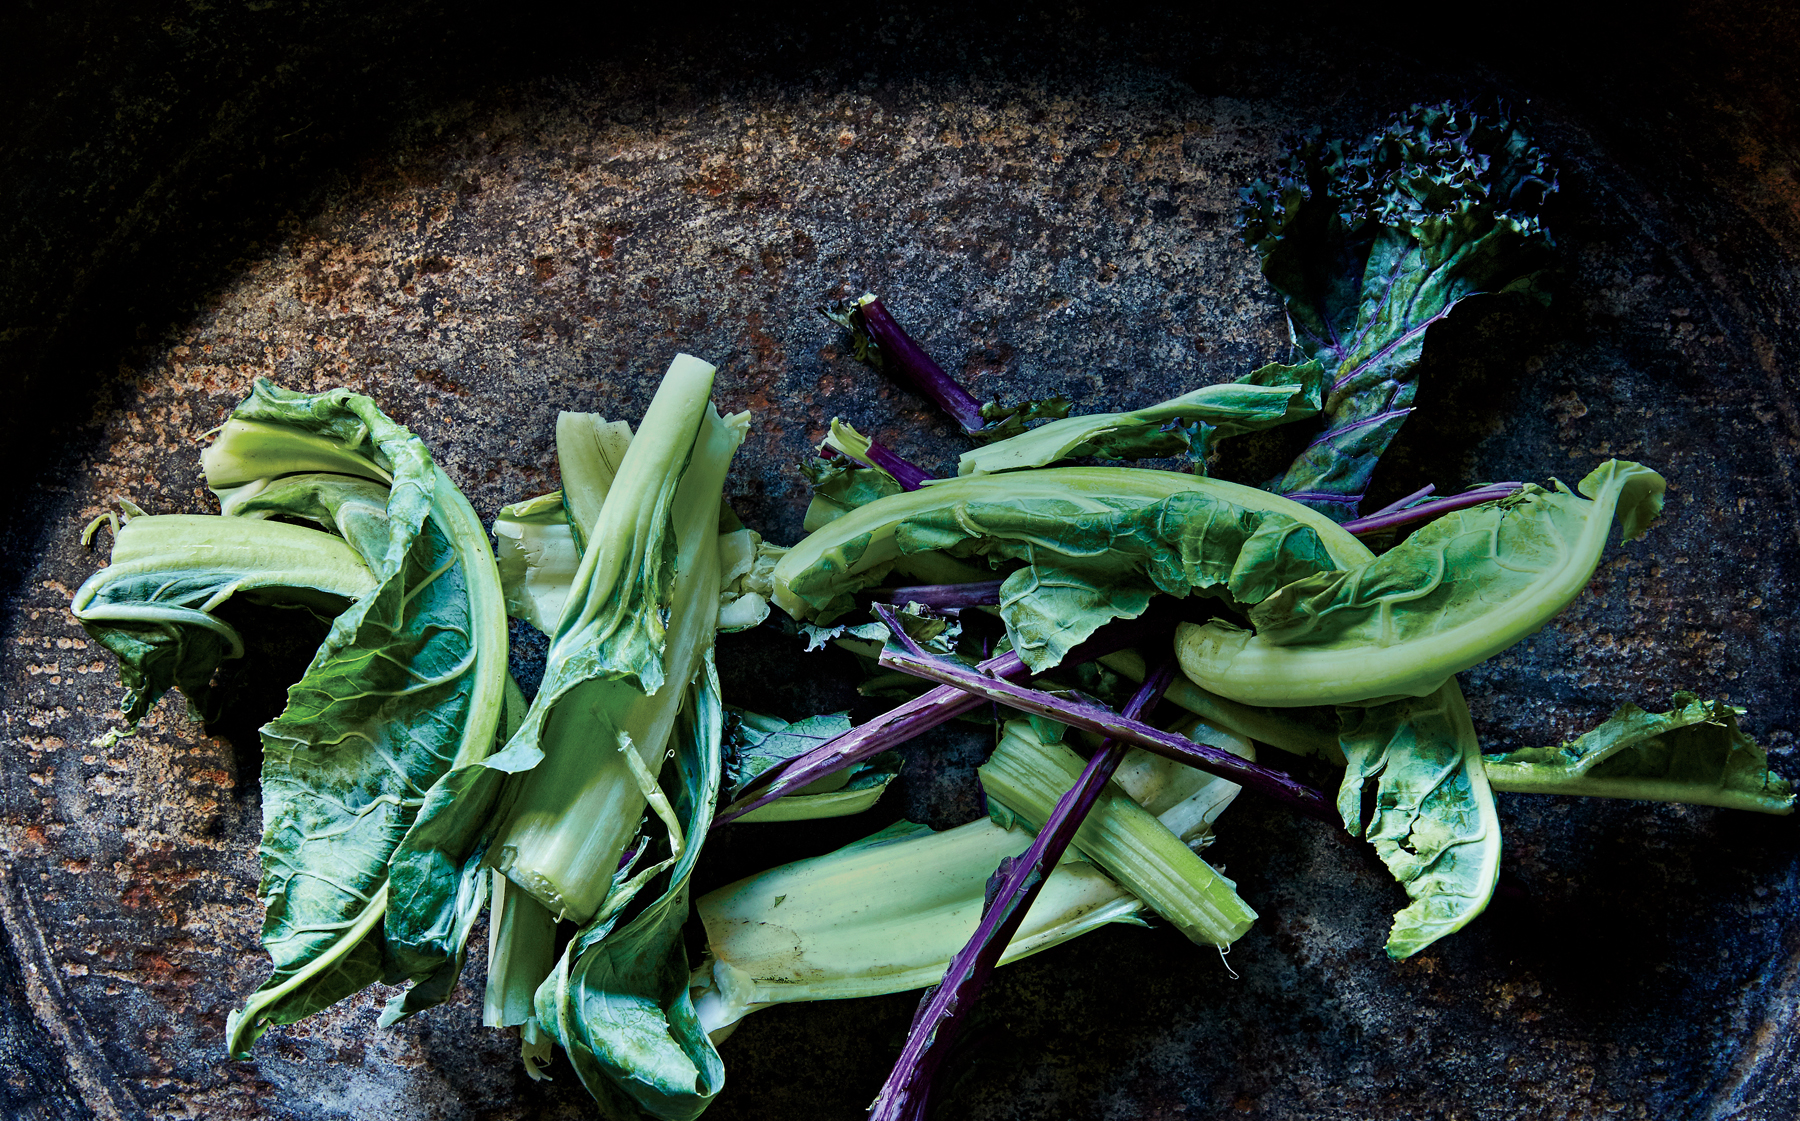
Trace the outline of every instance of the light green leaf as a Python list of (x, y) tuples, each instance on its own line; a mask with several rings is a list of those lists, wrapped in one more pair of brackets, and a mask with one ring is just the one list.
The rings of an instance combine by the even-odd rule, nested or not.
[(1516, 496), (1448, 514), (1421, 529), (1396, 548), (1364, 564), (1299, 580), (1252, 608), (1254, 633), (1217, 622), (1183, 626), (1176, 641), (1183, 671), (1196, 683), (1228, 698), (1259, 705), (1350, 704), (1370, 698), (1428, 695), (1451, 675), (1486, 659), (1540, 629), (1583, 590), (1598, 563), (1616, 515), (1628, 540), (1642, 532), (1660, 509), (1665, 484), (1660, 475), (1635, 463), (1608, 460), (1581, 482), (1582, 498), (1556, 482), (1554, 490), (1531, 486)]
[(1630, 704), (1622, 705), (1606, 722), (1560, 747), (1531, 748), (1483, 758), (1488, 777), (1496, 791), (1576, 795), (1702, 804), (1777, 814), (1791, 814), (1795, 800), (1791, 783), (1770, 771), (1765, 751), (1739, 729), (1736, 718), (1744, 712), (1721, 701), (1705, 701), (1691, 693), (1677, 692), (1674, 710), (1653, 714)]
[(1296, 366), (1270, 364), (1235, 382), (1206, 386), (1164, 402), (1132, 411), (1067, 417), (962, 454), (957, 474), (971, 475), (1040, 467), (1082, 455), (1123, 460), (1190, 453), (1200, 473), (1217, 439), (1269, 428), (1318, 414), (1320, 407), (1321, 369), (1315, 361)]
[[(1485, 908), (1497, 881), (1501, 849), (1499, 825), (1474, 731), (1460, 688), (1451, 680), (1429, 697), (1340, 709), (1342, 750), (1349, 764), (1338, 795), (1338, 809), (1351, 834), (1365, 836), (1414, 902), (1395, 916), (1386, 949), (1391, 958), (1405, 958), (1468, 923)], [(1373, 818), (1364, 821), (1365, 785), (1376, 782)]]
[(826, 622), (855, 606), (855, 592), (879, 584), (900, 559), (945, 553), (985, 558), (991, 566), (1015, 568), (1002, 589), (1002, 612), (1015, 648), (1036, 671), (1058, 664), (1066, 650), (1109, 619), (1137, 614), (1155, 590), (1178, 596), (1209, 589), (1249, 604), (1300, 576), (1365, 560), (1368, 550), (1323, 516), (1266, 492), (1191, 475), (1117, 468), (1066, 468), (1009, 472), (1001, 476), (963, 476), (868, 504), (814, 533), (790, 550), (775, 568), (775, 602), (797, 618)]
[[(375, 587), (338, 616), (304, 677), (290, 689), (287, 708), (263, 732), (265, 943), (276, 971), (227, 1024), (231, 1053), (242, 1056), (266, 1027), (299, 1019), (379, 979), (424, 978), (441, 960), (420, 961), (407, 944), (390, 939), (388, 860), (413, 821), (426, 791), (448, 768), (486, 754), (495, 739), (505, 682), (505, 630), (498, 581), (485, 533), (466, 502), (412, 434), (386, 417), (369, 399), (341, 390), (312, 395), (284, 391), (263, 380), (203, 456), (209, 483), (244, 524), (277, 513), (338, 525), (364, 549)], [(367, 490), (316, 477), (322, 471), (388, 481), (385, 511), (372, 513)], [(449, 986), (441, 981), (425, 999), (441, 999)]]
[(563, 500), (563, 492), (559, 491), (502, 507), (492, 526), (497, 545), (497, 562), (508, 614), (528, 623), (547, 635), (554, 633), (582, 556), (579, 539)]
[(252, 601), (291, 604), (330, 618), (375, 587), (375, 579), (361, 557), (339, 538), (314, 529), (270, 521), (225, 521), (215, 516), (161, 515), (132, 517), (116, 534), (110, 564), (85, 582), (72, 599), (71, 610), (87, 631), (116, 656), (127, 695), (122, 707), (126, 720), (134, 725), (169, 688), (179, 688), (204, 720), (216, 716), (210, 698), (210, 680), (222, 661), (242, 656), (244, 643), (236, 630), (212, 613), (239, 594)]

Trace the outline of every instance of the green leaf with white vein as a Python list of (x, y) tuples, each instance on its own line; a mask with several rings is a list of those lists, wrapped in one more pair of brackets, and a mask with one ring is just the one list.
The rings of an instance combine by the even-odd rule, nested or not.
[[(1348, 765), (1338, 796), (1338, 809), (1352, 835), (1364, 835), (1414, 902), (1396, 915), (1386, 948), (1392, 958), (1405, 958), (1467, 924), (1485, 908), (1497, 881), (1501, 848), (1498, 821), (1475, 733), (1461, 691), (1453, 679), (1429, 696), (1376, 705), (1340, 707), (1340, 743)], [(1374, 814), (1364, 820), (1365, 786), (1375, 782)]]
[[(220, 520), (235, 528), (278, 513), (345, 527), (374, 577), (373, 588), (340, 614), (281, 715), (263, 730), (265, 945), (274, 961), (275, 973), (228, 1022), (229, 1049), (241, 1057), (267, 1026), (294, 1021), (380, 979), (423, 977), (443, 960), (428, 953), (423, 960), (388, 938), (388, 863), (430, 786), (454, 764), (478, 758), (492, 748), (505, 680), (505, 626), (498, 581), (484, 531), (465, 501), (412, 434), (382, 414), (371, 400), (342, 390), (314, 395), (285, 392), (264, 381), (259, 383), (203, 457), (208, 482), (236, 516)], [(370, 512), (367, 490), (315, 478), (320, 473), (353, 475), (387, 485), (385, 509)]]
[(1322, 369), (1315, 361), (1296, 366), (1269, 364), (1234, 382), (1205, 386), (1163, 402), (1132, 411), (1066, 417), (965, 453), (959, 458), (958, 475), (976, 475), (1044, 466), (1084, 455), (1119, 460), (1190, 453), (1201, 473), (1217, 439), (1267, 429), (1319, 413)]

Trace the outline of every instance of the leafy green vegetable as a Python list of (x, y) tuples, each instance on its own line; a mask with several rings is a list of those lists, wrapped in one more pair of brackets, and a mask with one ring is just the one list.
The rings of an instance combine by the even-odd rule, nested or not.
[(810, 533), (851, 511), (882, 497), (904, 493), (906, 489), (886, 471), (844, 456), (818, 457), (801, 463), (800, 468), (812, 491), (812, 498), (804, 517), (803, 528)]
[(785, 555), (787, 547), (770, 545), (754, 529), (721, 530), (719, 541), (722, 586), (718, 630), (724, 632), (744, 630), (761, 624), (769, 615), (773, 571), (781, 556)]
[(1481, 293), (1535, 292), (1534, 277), (1549, 243), (1538, 213), (1556, 186), (1546, 158), (1507, 117), (1447, 104), (1413, 109), (1353, 147), (1312, 138), (1293, 147), (1287, 166), (1273, 183), (1259, 182), (1244, 191), (1244, 238), (1260, 255), (1263, 272), (1285, 301), (1296, 346), (1326, 370), (1325, 430), (1271, 488), (1347, 522), (1355, 517), (1375, 464), (1413, 407), (1418, 363), (1429, 326), (1445, 318), (1464, 298)]
[(72, 598), (71, 611), (91, 635), (116, 656), (127, 695), (122, 707), (126, 720), (134, 725), (169, 688), (179, 688), (203, 719), (215, 716), (209, 693), (212, 675), (223, 660), (243, 656), (243, 640), (236, 630), (213, 613), (238, 594), (255, 601), (287, 603), (331, 617), (375, 587), (375, 579), (362, 559), (340, 538), (315, 529), (270, 521), (224, 521), (214, 516), (158, 515), (129, 518), (116, 535), (109, 565), (85, 582)]
[[(720, 596), (719, 521), (724, 475), (747, 426), (748, 413), (722, 419), (707, 401), (714, 367), (686, 355), (677, 357), (618, 466), (551, 643), (545, 679), (522, 724), (501, 752), (448, 773), (433, 790), (408, 854), (416, 883), (447, 893), (485, 861), (512, 881), (491, 927), (509, 942), (490, 955), (489, 1021), (518, 1022), (521, 991), (535, 985), (534, 1019), (569, 1052), (590, 1093), (619, 1110), (627, 1099), (658, 1116), (691, 1116), (696, 1084), (716, 1074), (717, 1057), (684, 1034), (684, 1015), (665, 982), (677, 969), (679, 915), (685, 914), (685, 880), (717, 795), (720, 715), (709, 655)], [(587, 924), (550, 978), (528, 975), (543, 959), (545, 924), (536, 909)], [(667, 831), (664, 856), (639, 868), (654, 843), (647, 839), (622, 860), (648, 805)], [(669, 886), (658, 901), (619, 925), (637, 894), (667, 876)], [(669, 746), (673, 745), (680, 787), (673, 801), (656, 781)], [(692, 1063), (683, 1092), (663, 1076)], [(679, 1055), (660, 1052), (658, 1040), (672, 1041)]]
[(1024, 433), (964, 453), (959, 460), (958, 475), (973, 475), (1045, 466), (1079, 456), (1126, 459), (1187, 454), (1192, 458), (1197, 473), (1204, 474), (1206, 461), (1220, 439), (1247, 432), (1258, 431), (1319, 414), (1322, 367), (1310, 361), (1297, 366), (1270, 364), (1234, 382), (1206, 386), (1158, 404), (1127, 412), (1084, 415), (1055, 420)]
[[(206, 679), (221, 658), (242, 654), (235, 633), (209, 613), (234, 594), (273, 596), (337, 616), (304, 677), (290, 688), (286, 710), (262, 730), (264, 940), (275, 972), (227, 1022), (228, 1048), (240, 1058), (269, 1025), (294, 1021), (378, 980), (418, 982), (403, 1000), (412, 1008), (444, 999), (458, 958), (407, 936), (416, 927), (458, 920), (456, 900), (418, 901), (390, 881), (389, 861), (433, 782), (447, 769), (482, 757), (493, 745), (505, 686), (505, 627), (498, 578), (484, 532), (467, 503), (411, 433), (385, 416), (370, 399), (341, 390), (300, 395), (260, 380), (201, 458), (227, 516), (131, 520), (121, 532), (115, 566), (95, 576), (75, 597), (74, 609), (123, 660), (132, 720), (172, 683), (204, 707)], [(275, 516), (311, 521), (342, 535), (266, 520)]]
[(1111, 618), (1138, 616), (1157, 590), (1180, 596), (1214, 587), (1242, 603), (1254, 603), (1299, 577), (1361, 561), (1368, 551), (1323, 516), (1263, 491), (1194, 476), (1116, 468), (1063, 468), (960, 477), (870, 503), (814, 532), (785, 555), (774, 570), (774, 601), (797, 618), (827, 621), (855, 606), (854, 592), (878, 584), (902, 557), (945, 552), (960, 556), (984, 556), (990, 565), (1018, 564), (1002, 586), (1001, 614), (1014, 647), (1035, 671), (1057, 664), (1066, 652)]
[(745, 417), (722, 421), (707, 403), (713, 367), (687, 357), (672, 365), (620, 467), (550, 650), (545, 680), (521, 730), (503, 754), (519, 762), (513, 804), (495, 842), (494, 864), (558, 914), (583, 922), (594, 915), (609, 891), (613, 872), (642, 812), (645, 797), (637, 773), (661, 759), (686, 682), (692, 680), (711, 641), (718, 603), (717, 516), (724, 473), (744, 430)]
[(588, 532), (598, 523), (603, 505), (632, 439), (631, 427), (623, 421), (607, 421), (597, 414), (565, 412), (557, 414), (556, 443), (559, 471), (563, 479), (567, 521), (574, 532), (577, 550), (584, 550)]
[(1738, 728), (1737, 718), (1744, 711), (1721, 701), (1706, 701), (1689, 692), (1675, 693), (1675, 709), (1655, 714), (1626, 703), (1603, 724), (1559, 747), (1531, 748), (1483, 758), (1488, 778), (1495, 790), (1533, 793), (1579, 795), (1701, 804), (1779, 814), (1792, 813), (1794, 801), (1792, 785), (1769, 770), (1766, 752)]
[(564, 1050), (585, 1087), (610, 1117), (633, 1117), (644, 1114), (662, 1121), (692, 1121), (724, 1086), (724, 1066), (700, 1021), (689, 994), (690, 971), (681, 932), (689, 911), (689, 880), (708, 829), (719, 787), (722, 710), (710, 646), (705, 650), (699, 679), (680, 690), (685, 700), (671, 738), (676, 798), (658, 808), (667, 830), (669, 876), (657, 897), (620, 926), (626, 907), (650, 880), (641, 873), (619, 886), (603, 911), (570, 941), (554, 972), (539, 987), (536, 998), (537, 1021)]
[(545, 634), (553, 634), (580, 563), (581, 545), (563, 500), (563, 492), (559, 491), (502, 507), (493, 525), (497, 546), (497, 559), (508, 615), (522, 619)]
[[(1497, 881), (1500, 857), (1500, 828), (1468, 708), (1455, 681), (1448, 681), (1429, 697), (1340, 709), (1342, 750), (1349, 763), (1338, 797), (1339, 810), (1352, 834), (1365, 835), (1414, 902), (1396, 915), (1386, 948), (1390, 958), (1405, 958), (1468, 923), (1485, 908)], [(1364, 820), (1365, 785), (1376, 783), (1373, 818)]]
[(1638, 464), (1610, 459), (1581, 481), (1582, 498), (1556, 482), (1554, 491), (1531, 485), (1514, 497), (1454, 512), (1418, 531), (1398, 547), (1364, 564), (1295, 581), (1249, 611), (1254, 633), (1218, 621), (1182, 627), (1176, 639), (1182, 668), (1193, 681), (1212, 692), (1249, 704), (1275, 706), (1358, 703), (1374, 698), (1428, 695), (1451, 675), (1478, 663), (1539, 629), (1583, 590), (1597, 565), (1616, 514), (1626, 542), (1642, 534), (1661, 509), (1665, 480)]

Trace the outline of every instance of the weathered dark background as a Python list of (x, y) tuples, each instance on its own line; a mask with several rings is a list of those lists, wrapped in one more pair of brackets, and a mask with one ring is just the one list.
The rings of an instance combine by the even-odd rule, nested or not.
[[(548, 1087), (525, 1081), (504, 1038), (478, 1028), (479, 963), (455, 1003), (384, 1033), (369, 995), (264, 1039), (252, 1064), (222, 1058), (223, 1017), (260, 979), (255, 723), (279, 694), (248, 687), (244, 717), (207, 735), (171, 700), (113, 748), (88, 745), (117, 720), (115, 670), (66, 615), (67, 596), (103, 559), (78, 547), (79, 526), (121, 496), (156, 512), (207, 511), (194, 443), (261, 374), (298, 388), (358, 387), (424, 436), (482, 512), (554, 484), (550, 424), (559, 407), (635, 417), (674, 349), (718, 361), (720, 403), (758, 412), (730, 489), (746, 520), (777, 540), (795, 537), (805, 493), (790, 463), (836, 413), (937, 469), (962, 447), (921, 401), (851, 364), (812, 304), (873, 288), (980, 394), (1069, 393), (1081, 408), (1132, 406), (1284, 355), (1283, 318), (1232, 230), (1236, 188), (1272, 167), (1286, 129), (1360, 133), (1411, 101), (1498, 93), (1526, 113), (1563, 168), (1556, 300), (1548, 311), (1473, 303), (1432, 333), (1420, 409), (1378, 480), (1384, 494), (1498, 478), (1577, 478), (1609, 454), (1642, 459), (1670, 477), (1670, 516), (1645, 541), (1609, 554), (1589, 596), (1543, 633), (1464, 679), (1483, 737), (1494, 749), (1555, 741), (1629, 700), (1656, 707), (1677, 687), (1731, 697), (1787, 774), (1800, 776), (1793, 631), (1800, 572), (1795, 384), (1800, 372), (1800, 21), (1784, 3), (1648, 4), (1617, 25), (1553, 4), (1483, 8), (1478, 15), (1299, 5), (1201, 13), (1134, 5), (874, 5), (632, 15), (524, 4), (39, 1), (10, 8), (0, 134), (0, 456), (7, 471), (0, 626), (0, 1117), (512, 1118), (592, 1115), (567, 1066)], [(1245, 798), (1212, 851), (1264, 917), (1223, 966), (1165, 930), (1107, 930), (1002, 971), (941, 1112), (955, 1118), (1793, 1118), (1800, 1110), (1794, 1031), (1800, 1000), (1800, 845), (1793, 822), (1709, 810), (1505, 796), (1507, 874), (1483, 918), (1407, 963), (1379, 951), (1399, 891), (1367, 856)], [(730, 1079), (710, 1118), (858, 1117), (899, 1046), (913, 997), (760, 1012), (724, 1048)], [(701, 866), (709, 884), (859, 835), (903, 811), (947, 825), (976, 812), (968, 771), (982, 745), (952, 732), (914, 752), (902, 790), (869, 821), (728, 831)], [(830, 664), (753, 635), (722, 644), (727, 687), (793, 713), (843, 696)]]

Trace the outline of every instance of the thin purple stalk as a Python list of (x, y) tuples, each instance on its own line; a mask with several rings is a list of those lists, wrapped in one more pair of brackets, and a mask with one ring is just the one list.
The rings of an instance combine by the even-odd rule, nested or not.
[(904, 606), (910, 603), (930, 609), (946, 609), (998, 605), (1000, 601), (1000, 589), (1003, 579), (959, 584), (925, 585), (899, 587), (876, 593), (881, 602)]
[(1399, 511), (1435, 494), (1436, 489), (1435, 484), (1427, 484), (1425, 487), (1391, 504), (1371, 513), (1368, 517), (1375, 517)]
[(1370, 516), (1344, 523), (1341, 527), (1355, 535), (1364, 535), (1432, 519), (1442, 514), (1496, 500), (1514, 494), (1524, 486), (1520, 481), (1486, 485), (1454, 496), (1442, 498), (1397, 510), (1391, 508)]
[(871, 440), (865, 454), (870, 463), (891, 475), (907, 491), (919, 490), (926, 483), (935, 477), (886, 447)]
[[(948, 685), (936, 688), (838, 736), (820, 746), (761, 772), (732, 803), (715, 816), (711, 827), (715, 829), (781, 797), (791, 794), (822, 778), (906, 742), (962, 714), (981, 707), (989, 698), (974, 695), (966, 690)], [(1072, 666), (1152, 640), (1172, 627), (1176, 619), (1159, 614), (1154, 618), (1119, 620), (1105, 626), (1065, 656), (1060, 665)], [(1004, 679), (1027, 677), (1030, 672), (1016, 653), (1009, 652), (980, 663), (981, 675)], [(904, 638), (905, 633), (895, 621), (889, 629)]]
[(962, 689), (1017, 709), (1131, 743), (1258, 792), (1307, 815), (1342, 828), (1336, 809), (1326, 795), (1286, 774), (1122, 716), (1100, 706), (1071, 700), (988, 676), (945, 659), (889, 646), (879, 655), (882, 666)]
[[(969, 1010), (992, 974), (1052, 870), (1061, 859), (1126, 752), (1128, 745), (1109, 738), (1095, 751), (1076, 783), (1062, 796), (1028, 848), (1020, 856), (1004, 859), (996, 873), (1004, 882), (986, 908), (972, 938), (950, 963), (943, 981), (925, 994), (899, 1059), (870, 1110), (871, 1121), (899, 1121), (923, 1115), (934, 1077), (950, 1050)], [(1169, 659), (1150, 675), (1124, 708), (1123, 715), (1134, 720), (1155, 705), (1173, 679), (1176, 667)]]
[(1281, 495), (1294, 501), (1314, 501), (1349, 506), (1353, 511), (1364, 496), (1360, 493), (1353, 495), (1347, 495), (1324, 492), (1286, 492)]
[(860, 301), (856, 310), (860, 314), (864, 328), (881, 352), (883, 369), (931, 398), (962, 427), (966, 434), (972, 434), (986, 426), (979, 402), (945, 372), (899, 325), (876, 297), (870, 296)]

